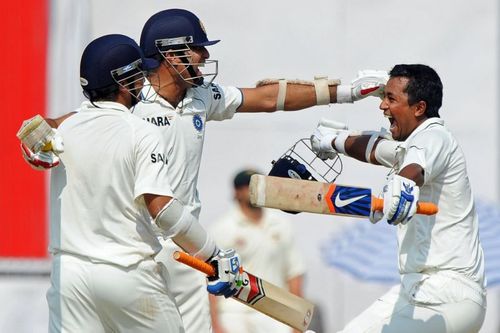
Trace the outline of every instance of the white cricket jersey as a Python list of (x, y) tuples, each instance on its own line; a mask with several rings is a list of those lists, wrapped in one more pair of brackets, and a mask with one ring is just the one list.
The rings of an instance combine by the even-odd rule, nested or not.
[(96, 102), (97, 108), (89, 102), (84, 102), (79, 112), (65, 120), (58, 129), (64, 141), (65, 151), (60, 156), (66, 171), (66, 183), (61, 195), (61, 220), (54, 219), (51, 226), (50, 249), (51, 253), (67, 253), (85, 257), (92, 261), (110, 263), (127, 267), (157, 253), (161, 247), (151, 225), (151, 220), (142, 197), (144, 193), (172, 196), (167, 171), (167, 146), (158, 128), (147, 123), (135, 116), (122, 104), (111, 102)]
[[(289, 223), (280, 213), (269, 210), (265, 210), (261, 221), (257, 224), (249, 220), (241, 211), (239, 207), (235, 207), (211, 227), (210, 232), (217, 244), (222, 248), (232, 248), (237, 251), (246, 270), (275, 285), (287, 289), (287, 281), (305, 273), (305, 264), (302, 256), (295, 245), (293, 233)], [(219, 299), (217, 303), (220, 310), (226, 311), (251, 312), (252, 309), (232, 300)]]
[(484, 264), (483, 251), (479, 240), (478, 225), (478, 218), (468, 177), (464, 155), (456, 140), (449, 131), (445, 128), (443, 120), (436, 118), (430, 118), (421, 124), (407, 139), (401, 146), (397, 154), (399, 170), (410, 164), (415, 163), (421, 166), (424, 170), (424, 184), (420, 188), (419, 200), (437, 204), (439, 211), (435, 216), (416, 215), (406, 225), (398, 224), (399, 262), (400, 274), (427, 273), (445, 271), (453, 271), (481, 285), (485, 284), (484, 277)]
[(133, 114), (159, 127), (171, 147), (168, 155), (172, 157), (169, 166), (169, 171), (171, 187), (177, 198), (190, 209), (193, 215), (198, 218), (200, 213), (201, 205), (197, 189), (197, 183), (203, 148), (206, 121), (213, 120), (223, 120), (232, 118), (237, 108), (242, 104), (242, 93), (237, 87), (223, 87), (213, 83), (207, 88), (191, 88), (187, 90), (185, 97), (176, 108), (164, 99), (158, 95), (153, 103), (138, 103), (133, 110)]

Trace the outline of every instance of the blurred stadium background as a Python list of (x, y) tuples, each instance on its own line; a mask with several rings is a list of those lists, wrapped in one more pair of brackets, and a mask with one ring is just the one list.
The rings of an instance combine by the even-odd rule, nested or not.
[[(485, 210), (479, 212), (495, 226), (500, 223), (497, 212), (500, 205), (500, 119), (499, 115), (500, 93), (500, 8), (498, 0), (347, 1), (335, 0), (298, 1), (164, 0), (135, 1), (131, 0), (26, 0), (4, 2), (1, 24), (4, 39), (0, 56), (4, 77), (0, 82), (7, 126), (0, 134), (6, 153), (0, 162), (2, 227), (0, 241), (0, 332), (46, 332), (48, 315), (45, 294), (48, 287), (49, 261), (47, 252), (48, 198), (48, 174), (31, 170), (22, 160), (15, 134), (23, 120), (37, 113), (56, 117), (78, 106), (83, 97), (80, 91), (78, 76), (80, 55), (86, 44), (95, 37), (109, 33), (124, 33), (138, 40), (143, 23), (155, 12), (168, 8), (185, 8), (194, 12), (202, 19), (210, 38), (223, 40), (209, 49), (212, 58), (219, 60), (219, 84), (252, 87), (259, 79), (273, 77), (311, 79), (318, 74), (350, 81), (359, 69), (389, 69), (396, 63), (424, 63), (436, 68), (444, 83), (444, 101), (441, 115), (460, 142), (468, 160), (469, 173), (476, 199)], [(291, 114), (241, 115), (230, 121), (208, 124), (199, 186), (203, 207), (201, 220), (206, 226), (222, 215), (231, 205), (231, 178), (241, 167), (254, 167), (267, 172), (272, 162), (298, 139), (309, 135), (320, 117), (327, 117), (348, 123), (353, 129), (376, 129), (387, 125), (375, 99), (367, 99), (354, 105), (326, 106)], [(307, 257), (306, 296), (317, 303), (322, 315), (322, 332), (335, 332), (390, 287), (392, 280), (374, 280), (333, 263), (328, 253), (363, 222), (339, 217), (299, 214), (289, 217), (299, 246)], [(337, 181), (380, 189), (385, 179), (385, 170), (344, 159), (344, 171)], [(481, 333), (500, 333), (500, 289), (494, 285), (489, 288), (487, 318)], [(487, 256), (487, 265), (500, 259)], [(367, 225), (364, 229), (385, 227)], [(347, 265), (357, 266), (353, 258)], [(499, 275), (498, 266), (492, 273)]]

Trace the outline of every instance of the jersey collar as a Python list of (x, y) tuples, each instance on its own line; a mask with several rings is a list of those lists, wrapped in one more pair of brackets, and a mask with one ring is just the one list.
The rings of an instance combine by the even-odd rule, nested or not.
[(406, 144), (412, 140), (417, 134), (423, 131), (433, 125), (439, 125), (444, 126), (444, 122), (445, 121), (440, 118), (436, 117), (432, 117), (427, 119), (418, 126), (409, 136), (403, 143), (402, 147), (406, 147)]
[(127, 107), (120, 103), (108, 101), (101, 101), (92, 103), (89, 101), (84, 101), (81, 106), (82, 111), (83, 110), (87, 109), (88, 110), (95, 110), (100, 109), (113, 110), (125, 112), (129, 113), (131, 112)]
[(194, 94), (194, 88), (188, 88), (186, 91), (186, 95), (176, 108), (175, 108), (165, 99), (161, 96), (155, 92), (152, 92), (151, 86), (150, 82), (146, 79), (144, 83), (144, 87), (142, 92), (146, 97), (147, 99), (154, 100), (154, 103), (158, 103), (163, 107), (165, 107), (169, 109), (174, 110), (179, 113), (182, 113), (184, 107), (192, 102)]

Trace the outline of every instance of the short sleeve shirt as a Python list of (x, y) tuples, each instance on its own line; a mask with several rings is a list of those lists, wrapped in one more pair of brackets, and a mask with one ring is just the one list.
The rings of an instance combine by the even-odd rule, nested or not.
[(84, 102), (79, 112), (65, 120), (58, 129), (63, 139), (66, 149), (60, 156), (66, 171), (66, 182), (61, 195), (61, 220), (54, 219), (51, 232), (50, 250), (54, 253), (70, 253), (86, 257), (93, 261), (111, 263), (127, 267), (157, 253), (161, 247), (151, 225), (151, 219), (147, 211), (142, 195), (146, 193), (168, 196), (172, 196), (168, 175), (167, 146), (158, 128), (147, 123), (135, 116), (123, 105), (111, 102), (90, 103)]
[(171, 185), (176, 197), (197, 217), (199, 216), (201, 205), (197, 189), (197, 183), (203, 148), (206, 125), (206, 121), (215, 120), (219, 121), (232, 118), (237, 109), (242, 104), (242, 93), (237, 87), (225, 87), (212, 83), (208, 88), (197, 87), (188, 89), (185, 97), (176, 108), (160, 96), (156, 96), (154, 103), (140, 103), (134, 107), (133, 113), (139, 117), (159, 127), (160, 131), (170, 146), (168, 153), (170, 157), (169, 172)]
[(440, 210), (435, 216), (415, 215), (411, 221), (405, 225), (398, 225), (399, 261), (399, 269), (402, 274), (411, 273), (421, 273), (445, 270), (449, 270), (459, 273), (463, 276), (482, 285), (484, 281), (484, 264), (483, 251), (479, 240), (478, 229), (478, 218), (467, 172), (464, 155), (456, 140), (446, 128), (443, 121), (438, 118), (430, 118), (421, 124), (400, 147), (397, 154), (399, 167), (397, 171), (413, 163), (420, 165), (424, 171), (424, 184), (420, 188), (419, 200), (436, 203)]

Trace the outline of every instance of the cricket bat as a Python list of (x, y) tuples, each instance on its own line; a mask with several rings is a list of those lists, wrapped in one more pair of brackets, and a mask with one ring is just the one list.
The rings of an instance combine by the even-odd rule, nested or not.
[[(312, 318), (314, 307), (312, 303), (282, 288), (280, 288), (250, 273), (243, 271), (243, 284), (232, 298), (291, 327), (304, 332), (308, 327)], [(174, 259), (200, 271), (210, 276), (216, 275), (215, 268), (211, 265), (186, 253), (177, 251), (173, 253)]]
[[(382, 211), (384, 202), (383, 199), (373, 196), (371, 189), (358, 187), (340, 185), (333, 183), (325, 183), (314, 181), (259, 175), (251, 175), (250, 186), (250, 200), (253, 205), (260, 207), (267, 207), (296, 212), (307, 212), (323, 214), (341, 215), (355, 217), (369, 217), (371, 211)], [(417, 214), (432, 215), (438, 213), (438, 208), (434, 203), (418, 202), (417, 207)]]

